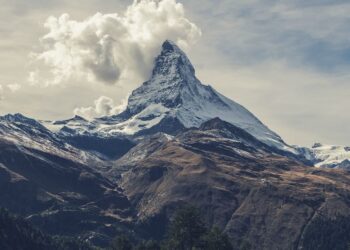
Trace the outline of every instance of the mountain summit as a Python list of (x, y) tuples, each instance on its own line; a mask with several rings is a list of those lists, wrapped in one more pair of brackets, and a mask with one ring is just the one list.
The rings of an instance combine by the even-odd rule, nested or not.
[(294, 152), (294, 149), (285, 144), (281, 138), (275, 133), (269, 129), (244, 107), (220, 94), (208, 85), (204, 85), (195, 77), (195, 70), (187, 56), (174, 42), (168, 40), (163, 43), (161, 53), (155, 58), (154, 67), (150, 79), (133, 91), (128, 100), (128, 104), (126, 110), (120, 114), (114, 116), (95, 119), (91, 124), (82, 123), (79, 127), (76, 122), (63, 124), (64, 131), (67, 131), (67, 126), (72, 132), (83, 133), (97, 133), (103, 135), (127, 134), (128, 135), (143, 134), (147, 131), (158, 132), (166, 132), (177, 131), (177, 128), (183, 128), (198, 127), (204, 122), (216, 117), (228, 122), (238, 127), (243, 129), (264, 143), (282, 150), (290, 151)]
[[(182, 99), (184, 89), (189, 89), (193, 90), (196, 82), (194, 68), (185, 54), (171, 41), (165, 41), (162, 46), (161, 54), (155, 59), (155, 63), (150, 80), (146, 81), (142, 86), (134, 90), (129, 98), (127, 110), (133, 115), (141, 111), (146, 108), (151, 104), (160, 104), (166, 108), (170, 109), (180, 107), (184, 100)], [(194, 98), (195, 93), (192, 93)]]
[(161, 53), (156, 59), (151, 79), (147, 81), (140, 87), (133, 91), (129, 99), (127, 110), (130, 115), (134, 116), (144, 112), (148, 113), (159, 114), (159, 116), (168, 116), (175, 117), (186, 127), (198, 127), (204, 122), (216, 117), (231, 123), (245, 130), (265, 143), (280, 148), (286, 148), (280, 137), (265, 126), (255, 116), (242, 106), (218, 93), (210, 86), (204, 85), (196, 78), (194, 68), (186, 55), (177, 45), (170, 41), (164, 41)]

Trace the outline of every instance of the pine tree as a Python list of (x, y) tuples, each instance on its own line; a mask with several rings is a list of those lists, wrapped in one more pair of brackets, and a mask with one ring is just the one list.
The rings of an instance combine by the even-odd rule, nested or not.
[(222, 233), (222, 231), (215, 227), (203, 237), (203, 249), (208, 250), (232, 250), (233, 248), (226, 234)]
[(112, 241), (111, 248), (111, 250), (132, 250), (133, 248), (133, 246), (131, 242), (128, 237), (124, 236), (126, 235), (122, 235), (117, 237)]
[(186, 206), (177, 212), (174, 219), (171, 223), (169, 230), (168, 236), (168, 240), (166, 244), (168, 249), (179, 250), (191, 250), (199, 246), (201, 242), (201, 238), (205, 235), (206, 231), (207, 231), (204, 223), (201, 219), (199, 211), (195, 208), (191, 206)]
[(161, 248), (158, 242), (151, 240), (147, 241), (144, 241), (139, 244), (136, 248), (136, 250), (161, 250)]

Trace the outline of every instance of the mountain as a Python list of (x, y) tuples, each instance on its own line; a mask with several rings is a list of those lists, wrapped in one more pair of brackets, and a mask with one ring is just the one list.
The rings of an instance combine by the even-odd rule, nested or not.
[(63, 139), (42, 125), (42, 123), (33, 119), (26, 117), (20, 114), (13, 114), (15, 115), (8, 114), (0, 118), (0, 138), (1, 142), (13, 145), (17, 147), (19, 151), (25, 152), (29, 150), (36, 150), (66, 158), (81, 164), (94, 164), (103, 167), (104, 163), (96, 156), (86, 151), (80, 150), (68, 143), (66, 139)]
[[(155, 60), (152, 76), (130, 95), (126, 109), (118, 115), (102, 117), (90, 121), (78, 116), (63, 121), (40, 121), (17, 114), (0, 116), (0, 206), (20, 215), (48, 235), (70, 236), (100, 247), (106, 247), (114, 236), (128, 234), (136, 241), (163, 238), (165, 230), (177, 209), (189, 204), (199, 208), (208, 227), (217, 227), (228, 235), (233, 244), (239, 249), (327, 249), (333, 245), (337, 249), (345, 249), (350, 242), (350, 227), (343, 226), (350, 223), (350, 175), (344, 170), (349, 158), (347, 147), (315, 145), (312, 149), (289, 146), (276, 134), (270, 130), (245, 108), (221, 95), (211, 87), (204, 85), (196, 78), (194, 69), (187, 57), (173, 42), (165, 41), (159, 56)], [(325, 248), (318, 247), (321, 242)]]
[(94, 244), (105, 246), (121, 227), (125, 230), (133, 217), (133, 212), (128, 199), (122, 192), (116, 183), (112, 182), (101, 174), (108, 167), (108, 163), (102, 160), (91, 152), (78, 149), (63, 140), (36, 121), (19, 114), (5, 116), (0, 118), (0, 207), (4, 207), (13, 212), (21, 215), (47, 233), (78, 237), (83, 240), (87, 239)]
[(350, 170), (350, 147), (342, 146), (328, 145), (324, 145), (320, 143), (315, 143), (311, 148), (301, 147), (297, 148), (302, 155), (307, 159), (313, 163), (316, 167), (327, 168), (338, 168), (343, 169)]
[(79, 116), (76, 116), (70, 119), (59, 121), (39, 121), (42, 125), (53, 133), (57, 137), (63, 140), (68, 144), (77, 148), (85, 152), (89, 152), (102, 159), (105, 158), (112, 159), (121, 157), (124, 154), (131, 148), (136, 144), (131, 139), (128, 135), (118, 134), (102, 134), (94, 131), (95, 127), (94, 122), (92, 123)]
[(101, 136), (107, 136), (123, 134), (126, 135), (133, 135), (150, 134), (156, 132), (165, 132), (173, 134), (183, 128), (198, 127), (204, 122), (213, 118), (218, 117), (243, 129), (254, 136), (261, 141), (269, 145), (288, 152), (297, 153), (293, 148), (285, 144), (281, 138), (275, 133), (269, 129), (244, 107), (220, 94), (210, 86), (204, 85), (196, 78), (194, 68), (184, 52), (176, 45), (170, 41), (165, 41), (162, 46), (162, 50), (159, 56), (155, 60), (154, 68), (150, 79), (142, 84), (139, 88), (135, 89), (129, 97), (127, 107), (122, 113), (115, 116), (96, 119), (90, 123), (80, 118), (59, 122), (53, 122), (48, 128), (64, 133), (77, 134), (97, 134)]

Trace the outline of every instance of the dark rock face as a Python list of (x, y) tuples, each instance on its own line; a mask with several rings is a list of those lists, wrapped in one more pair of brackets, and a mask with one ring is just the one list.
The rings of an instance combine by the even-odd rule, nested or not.
[(133, 141), (124, 137), (103, 137), (87, 135), (74, 135), (70, 136), (65, 136), (64, 139), (70, 144), (78, 148), (83, 150), (96, 152), (111, 159), (115, 159), (119, 158), (129, 151), (135, 144)]
[(185, 130), (185, 128), (183, 124), (175, 117), (166, 117), (160, 122), (156, 125), (148, 129), (141, 130), (141, 131), (136, 134), (136, 136), (140, 136), (149, 135), (155, 134), (159, 132), (165, 133), (171, 135), (175, 135)]
[(166, 76), (171, 75), (170, 69), (175, 66), (176, 72), (180, 72), (184, 70), (185, 67), (193, 76), (195, 74), (195, 70), (193, 66), (183, 52), (172, 42), (168, 40), (163, 43), (162, 48), (161, 54), (156, 58), (155, 65), (152, 74), (153, 77), (157, 75), (164, 75)]

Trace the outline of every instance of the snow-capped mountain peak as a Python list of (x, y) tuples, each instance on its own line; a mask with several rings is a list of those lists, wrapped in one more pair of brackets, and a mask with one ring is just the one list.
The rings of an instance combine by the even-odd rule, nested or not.
[(299, 147), (298, 151), (299, 150), (305, 157), (307, 159), (314, 163), (316, 167), (327, 168), (338, 168), (350, 170), (350, 147), (345, 146), (331, 145), (326, 145), (319, 143), (315, 143), (311, 148)]
[[(269, 129), (263, 124), (251, 113), (242, 106), (216, 92), (211, 86), (204, 85), (196, 78), (194, 68), (188, 58), (182, 50), (171, 41), (164, 41), (161, 53), (155, 60), (154, 68), (150, 79), (144, 83), (140, 87), (133, 91), (128, 100), (127, 112), (131, 118), (147, 110), (147, 113), (153, 113), (158, 115), (151, 120), (157, 119), (158, 122), (166, 116), (176, 117), (185, 127), (198, 127), (204, 122), (216, 117), (231, 123), (245, 130), (265, 143), (286, 150), (294, 151), (283, 143), (280, 137)], [(163, 113), (158, 111), (163, 109)], [(152, 107), (156, 107), (155, 111)]]
[[(98, 134), (101, 136), (109, 136), (117, 134), (123, 134), (132, 135), (142, 133), (146, 131), (161, 131), (165, 129), (176, 131), (176, 126), (181, 127), (199, 127), (202, 123), (211, 119), (217, 117), (238, 127), (243, 129), (261, 141), (276, 148), (291, 152), (296, 153), (295, 149), (285, 144), (279, 136), (264, 125), (255, 116), (242, 106), (220, 94), (210, 86), (202, 84), (195, 76), (195, 70), (187, 56), (177, 45), (168, 40), (163, 43), (161, 53), (155, 58), (154, 65), (150, 79), (142, 84), (139, 88), (135, 89), (129, 97), (127, 107), (124, 112), (116, 116), (99, 118), (91, 122), (77, 120), (65, 122), (61, 130), (68, 131), (74, 133), (89, 133)], [(61, 123), (56, 121), (57, 126)]]
[(190, 61), (184, 52), (174, 43), (172, 41), (166, 40), (163, 44), (161, 54), (156, 58), (155, 62), (155, 66), (152, 72), (152, 78), (157, 76), (162, 75), (166, 77), (173, 76), (172, 73), (177, 73), (181, 72), (185, 75), (189, 73), (188, 75), (195, 74), (195, 70)]
[(148, 81), (144, 82), (141, 86), (133, 91), (129, 98), (127, 109), (132, 116), (145, 108), (151, 103), (157, 104), (159, 103), (168, 108), (175, 108), (181, 104), (181, 93), (184, 87), (190, 88), (192, 87), (187, 85), (193, 85), (196, 81), (194, 68), (185, 54), (179, 47), (172, 42), (167, 40), (163, 44), (161, 53), (155, 60), (154, 66), (151, 77)]

